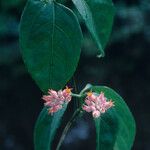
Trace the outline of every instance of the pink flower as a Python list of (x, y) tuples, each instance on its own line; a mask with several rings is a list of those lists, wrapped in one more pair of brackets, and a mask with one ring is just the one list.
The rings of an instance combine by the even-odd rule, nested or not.
[(51, 114), (52, 114), (56, 112), (61, 109), (63, 104), (66, 103), (70, 102), (72, 97), (71, 94), (71, 89), (67, 87), (63, 90), (64, 91), (60, 90), (57, 92), (53, 90), (48, 90), (48, 95), (44, 95), (42, 98), (45, 102), (44, 104), (47, 108), (48, 106), (48, 113)]
[(94, 118), (98, 118), (100, 115), (100, 111), (96, 110), (95, 112), (94, 110), (92, 114)]
[(103, 92), (101, 92), (97, 97), (96, 93), (89, 92), (88, 91), (87, 96), (85, 100), (85, 103), (82, 108), (84, 110), (88, 112), (92, 112), (92, 114), (94, 118), (98, 118), (102, 113), (104, 113), (110, 108), (114, 106), (114, 104), (111, 100), (109, 101), (108, 102), (106, 97), (105, 97)]
[(62, 94), (64, 98), (67, 102), (70, 102), (72, 97), (71, 96), (71, 91), (72, 89), (67, 87), (66, 85), (66, 90), (65, 88), (62, 92)]

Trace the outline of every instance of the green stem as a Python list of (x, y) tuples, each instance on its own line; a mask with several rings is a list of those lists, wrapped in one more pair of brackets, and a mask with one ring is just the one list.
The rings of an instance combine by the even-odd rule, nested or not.
[(72, 125), (73, 123), (80, 114), (81, 110), (78, 108), (74, 113), (70, 120), (67, 124), (63, 131), (62, 135), (57, 146), (56, 150), (59, 150), (66, 136), (68, 131)]
[(87, 84), (84, 89), (80, 92), (80, 96), (81, 95), (86, 92), (86, 91), (91, 90), (92, 86), (91, 84)]
[[(73, 123), (80, 114), (82, 112), (81, 109), (82, 108), (78, 108), (74, 113), (71, 118), (70, 120), (65, 127), (62, 134), (58, 144), (56, 148), (56, 150), (59, 150), (66, 136), (68, 131), (72, 125)], [(86, 96), (86, 92), (85, 94), (86, 91), (91, 89), (92, 85), (88, 84), (87, 84), (85, 88), (79, 93), (81, 94), (76, 94), (72, 93), (71, 95), (74, 97), (78, 98), (82, 98), (82, 97)]]
[(78, 94), (77, 83), (76, 85), (75, 74), (73, 77), (73, 82), (76, 94), (77, 92)]
[(82, 96), (83, 95), (77, 94), (72, 93), (71, 96), (78, 98), (81, 98)]
[(87, 84), (83, 90), (78, 94), (71, 93), (73, 94), (70, 94), (74, 97), (81, 98), (87, 95), (86, 94), (85, 92), (89, 90), (91, 90), (92, 86), (91, 84)]
[[(75, 93), (78, 93), (77, 84), (76, 85), (75, 74), (73, 77), (73, 82)], [(74, 110), (76, 110), (79, 106), (79, 101), (75, 100), (78, 98), (76, 96), (75, 99), (74, 103), (73, 107), (74, 105)]]
[(71, 95), (72, 97), (81, 98), (87, 95), (85, 94), (76, 94), (72, 93)]

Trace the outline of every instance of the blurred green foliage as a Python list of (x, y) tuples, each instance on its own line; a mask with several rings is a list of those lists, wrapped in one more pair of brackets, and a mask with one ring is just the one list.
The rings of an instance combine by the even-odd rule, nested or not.
[(10, 1), (1, 0), (0, 3), (0, 55), (0, 64), (8, 64), (13, 62), (17, 60), (20, 55), (18, 41), (19, 23), (20, 18), (20, 14), (23, 8), (25, 0), (8, 0)]

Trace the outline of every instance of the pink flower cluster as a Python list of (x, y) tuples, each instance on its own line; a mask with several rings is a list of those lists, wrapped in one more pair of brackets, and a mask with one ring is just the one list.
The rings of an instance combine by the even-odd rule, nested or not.
[(61, 109), (63, 104), (66, 103), (70, 102), (72, 97), (71, 94), (71, 89), (67, 87), (65, 88), (67, 89), (61, 90), (60, 90), (57, 92), (53, 90), (49, 90), (48, 93), (48, 95), (45, 95), (41, 98), (45, 101), (44, 105), (48, 107), (48, 113), (51, 114), (55, 113), (56, 112)]
[(85, 104), (83, 105), (82, 109), (88, 112), (92, 112), (92, 114), (94, 118), (98, 118), (102, 113), (104, 113), (110, 108), (114, 106), (113, 102), (111, 100), (109, 101), (108, 102), (106, 97), (105, 97), (103, 92), (101, 92), (98, 96), (94, 93), (91, 92), (87, 93), (87, 96), (85, 100)]

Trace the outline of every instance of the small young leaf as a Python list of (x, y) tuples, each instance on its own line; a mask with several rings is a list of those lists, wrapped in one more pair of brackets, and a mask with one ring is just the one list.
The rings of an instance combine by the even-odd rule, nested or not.
[(105, 96), (113, 101), (115, 106), (112, 108), (111, 108), (105, 113), (100, 116), (100, 118), (96, 119), (95, 120), (96, 132), (97, 142), (96, 140), (97, 146), (97, 150), (130, 150), (132, 147), (134, 141), (135, 135), (135, 122), (133, 117), (128, 107), (124, 101), (116, 92), (111, 89), (107, 87), (99, 86), (94, 86), (92, 89), (93, 91), (97, 93), (104, 92)]
[(48, 112), (46, 107), (44, 108), (43, 109), (40, 114), (38, 120), (37, 120), (34, 132), (34, 142), (35, 150), (51, 150), (51, 145), (55, 135), (56, 131), (60, 124), (61, 120), (62, 117), (67, 107), (67, 105), (64, 105), (62, 109), (52, 115), (48, 115)]
[(93, 38), (97, 44), (98, 48), (100, 51), (100, 56), (104, 56), (104, 49), (109, 38), (112, 27), (113, 20), (114, 14), (114, 9), (113, 5), (112, 0), (72, 0), (75, 5), (77, 8), (83, 19)]
[(38, 85), (42, 91), (46, 92), (50, 88), (57, 90), (63, 87), (66, 83), (72, 76), (77, 66), (80, 55), (82, 36), (81, 30), (77, 18), (71, 10), (60, 4), (59, 4), (52, 0), (28, 0), (28, 1), (22, 16), (20, 28), (20, 43), (23, 57), (24, 61), (27, 66), (29, 72)]

